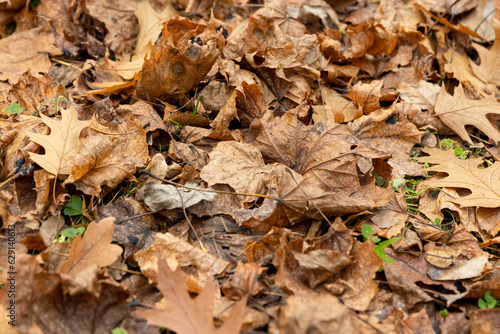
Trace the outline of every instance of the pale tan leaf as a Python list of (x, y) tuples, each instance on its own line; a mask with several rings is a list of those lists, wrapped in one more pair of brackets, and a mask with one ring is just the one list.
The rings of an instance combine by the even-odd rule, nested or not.
[(29, 133), (30, 139), (34, 142), (42, 146), (45, 150), (45, 155), (30, 153), (30, 158), (43, 168), (54, 175), (58, 174), (67, 175), (71, 173), (71, 168), (68, 163), (72, 156), (76, 154), (80, 145), (80, 133), (86, 127), (90, 126), (91, 121), (78, 121), (78, 112), (73, 104), (67, 109), (61, 110), (61, 120), (59, 121), (41, 114), (40, 116), (45, 124), (50, 127), (51, 131), (50, 135), (44, 135), (36, 133)]
[(168, 264), (164, 261), (159, 261), (158, 266), (158, 274), (156, 278), (158, 282), (158, 287), (166, 300), (166, 308), (139, 312), (135, 312), (135, 315), (144, 318), (151, 324), (165, 327), (179, 333), (208, 334), (232, 334), (240, 333), (240, 329), (244, 319), (244, 315), (245, 307), (248, 295), (245, 295), (233, 308), (230, 315), (224, 325), (219, 328), (214, 328), (213, 312), (214, 298), (217, 287), (212, 280), (207, 281), (203, 289), (195, 299), (191, 298), (186, 286), (184, 276), (180, 268), (174, 271), (171, 270)]
[(497, 144), (500, 140), (500, 132), (491, 122), (487, 117), (487, 115), (495, 114), (500, 115), (500, 104), (493, 95), (488, 96), (480, 100), (471, 100), (466, 98), (462, 84), (455, 88), (455, 94), (452, 96), (446, 92), (443, 86), (438, 96), (435, 107), (435, 111), (439, 116), (442, 122), (445, 124), (467, 142), (472, 143), (472, 140), (466, 130), (466, 125), (472, 125), (476, 127)]
[(62, 265), (60, 273), (67, 274), (76, 275), (91, 266), (105, 267), (113, 263), (122, 252), (121, 246), (110, 244), (113, 240), (112, 232), (114, 228), (114, 222), (115, 218), (106, 218), (97, 223), (93, 222), (89, 224), (83, 238), (80, 234), (73, 240), (68, 260)]
[(445, 172), (449, 175), (440, 179), (430, 179), (428, 184), (432, 187), (464, 188), (470, 190), (470, 194), (464, 196), (448, 200), (464, 207), (472, 207), (474, 206), (491, 208), (500, 207), (500, 162), (496, 162), (487, 168), (480, 167), (484, 162), (482, 158), (477, 158), (462, 160), (456, 157), (453, 150), (443, 151), (436, 148), (424, 148), (422, 151), (431, 155), (415, 159), (420, 162), (425, 162), (435, 165), (425, 169), (427, 171)]
[(472, 61), (470, 65), (474, 74), (486, 84), (492, 84), (496, 86), (500, 86), (500, 21), (496, 19), (493, 19), (493, 26), (495, 30), (496, 38), (494, 43), (489, 50), (478, 44), (474, 45), (478, 53), (481, 60), (481, 65), (476, 65)]
[(145, 192), (145, 196), (144, 201), (152, 211), (170, 210), (175, 209), (188, 208), (204, 200), (210, 201), (214, 199), (216, 193), (201, 191), (205, 189), (200, 187), (195, 182), (189, 182), (185, 185), (190, 187), (200, 189), (200, 191), (173, 186), (175, 185), (150, 183), (146, 185)]

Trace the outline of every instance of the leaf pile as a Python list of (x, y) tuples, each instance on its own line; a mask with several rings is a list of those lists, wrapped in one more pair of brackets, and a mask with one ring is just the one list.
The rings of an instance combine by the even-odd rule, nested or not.
[[(14, 232), (16, 243), (1, 243), (1, 258), (15, 253), (14, 263), (0, 262), (0, 300), (4, 308), (16, 302), (15, 327), (2, 317), (1, 332), (12, 333), (207, 333), (488, 333), (500, 327), (497, 247), (500, 242), (499, 122), (500, 24), (500, 4), (497, 0), (408, 2), (402, 1), (209, 1), (69, 1), (1, 2), (0, 12), (0, 237), (6, 241)], [(16, 272), (15, 296), (9, 293), (11, 272)]]

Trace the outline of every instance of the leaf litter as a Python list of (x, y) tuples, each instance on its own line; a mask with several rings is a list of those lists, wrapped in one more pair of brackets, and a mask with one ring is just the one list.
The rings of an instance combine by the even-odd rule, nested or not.
[[(2, 332), (37, 333), (175, 332), (180, 333), (333, 333), (486, 332), (500, 326), (497, 314), (499, 221), (499, 81), (500, 13), (486, 14), (484, 7), (499, 8), (497, 1), (425, 2), (304, 2), (265, 1), (248, 2), (166, 1), (111, 1), (106, 7), (92, 0), (69, 3), (58, 1), (2, 4), (0, 89), (0, 209), (2, 240), (16, 233), (16, 245), (1, 243), (0, 298), (4, 307), (16, 303), (15, 318), (6, 312)], [(15, 298), (8, 292), (10, 273), (16, 271)], [(14, 250), (15, 264), (6, 262)]]

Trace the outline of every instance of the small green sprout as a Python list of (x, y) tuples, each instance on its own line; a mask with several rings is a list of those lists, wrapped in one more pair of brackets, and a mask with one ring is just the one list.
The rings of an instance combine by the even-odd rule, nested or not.
[(478, 301), (478, 304), (479, 308), (484, 309), (492, 309), (496, 307), (498, 301), (494, 298), (491, 296), (490, 291), (487, 291), (484, 296), (484, 299), (480, 298)]
[(20, 114), (24, 111), (20, 104), (18, 103), (12, 103), (5, 109), (7, 113), (12, 114)]
[(381, 242), (381, 239), (373, 235), (373, 226), (366, 224), (362, 228), (362, 234), (365, 240), (372, 240), (376, 245), (374, 249), (375, 253), (386, 263), (393, 263), (393, 259), (388, 257), (384, 250), (393, 243), (401, 239), (401, 237), (394, 237), (390, 239)]

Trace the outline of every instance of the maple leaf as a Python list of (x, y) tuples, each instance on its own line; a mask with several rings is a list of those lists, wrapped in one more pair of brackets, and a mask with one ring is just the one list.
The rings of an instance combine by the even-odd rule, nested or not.
[(67, 109), (61, 110), (61, 120), (57, 121), (42, 114), (40, 115), (44, 123), (51, 128), (51, 134), (45, 135), (34, 133), (29, 133), (30, 139), (34, 142), (42, 146), (45, 150), (45, 155), (30, 153), (30, 158), (47, 171), (55, 175), (61, 174), (66, 175), (71, 174), (71, 168), (68, 163), (69, 159), (76, 154), (80, 145), (80, 134), (82, 130), (90, 125), (91, 121), (78, 121), (78, 112), (73, 104)]
[(80, 234), (73, 240), (68, 259), (61, 267), (60, 273), (75, 275), (93, 265), (103, 267), (112, 264), (122, 252), (121, 246), (110, 244), (113, 240), (112, 232), (114, 228), (114, 222), (115, 218), (106, 218), (97, 223), (93, 222), (89, 224), (83, 238)]
[(470, 65), (475, 75), (485, 83), (488, 84), (492, 84), (496, 86), (500, 86), (500, 21), (496, 19), (493, 19), (493, 26), (495, 30), (496, 39), (492, 47), (488, 50), (482, 46), (478, 44), (474, 45), (478, 53), (481, 60), (481, 64), (477, 65), (471, 62)]
[(213, 281), (209, 280), (196, 298), (192, 299), (187, 291), (184, 275), (179, 267), (173, 272), (165, 261), (158, 261), (158, 274), (157, 278), (159, 291), (160, 289), (167, 303), (165, 309), (150, 310), (139, 312), (135, 312), (135, 315), (144, 318), (151, 324), (165, 327), (179, 333), (213, 334), (218, 333), (224, 334), (239, 333), (244, 318), (243, 318), (248, 295), (246, 295), (239, 301), (235, 305), (231, 311), (227, 321), (219, 328), (215, 328), (213, 318), (214, 296), (217, 288)]
[(500, 133), (496, 127), (487, 119), (487, 114), (500, 114), (500, 103), (498, 103), (494, 95), (488, 96), (480, 100), (471, 100), (466, 98), (463, 87), (461, 84), (455, 88), (455, 94), (452, 96), (446, 92), (445, 88), (442, 87), (437, 99), (435, 107), (435, 111), (438, 115), (442, 122), (455, 132), (465, 141), (472, 143), (471, 139), (465, 128), (466, 125), (472, 125), (476, 127), (496, 143), (500, 142)]
[(449, 200), (464, 207), (471, 207), (475, 206), (491, 208), (500, 207), (500, 169), (500, 162), (496, 162), (487, 168), (480, 167), (484, 162), (482, 158), (476, 158), (463, 160), (456, 157), (453, 150), (444, 151), (434, 148), (425, 148), (421, 150), (431, 156), (428, 156), (416, 158), (417, 161), (424, 162), (435, 165), (425, 169), (427, 171), (445, 172), (449, 175), (440, 179), (430, 179), (428, 185), (432, 187), (439, 187), (462, 188), (469, 189), (471, 193), (459, 198)]

